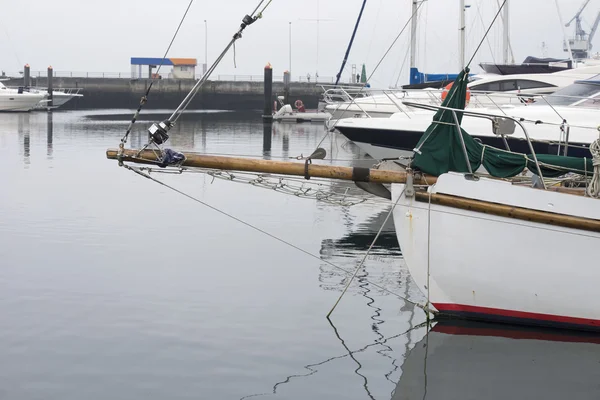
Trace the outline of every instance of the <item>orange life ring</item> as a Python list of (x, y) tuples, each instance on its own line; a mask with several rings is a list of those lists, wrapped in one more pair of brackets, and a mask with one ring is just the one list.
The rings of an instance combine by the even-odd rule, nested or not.
[[(446, 99), (448, 93), (453, 85), (453, 83), (449, 83), (451, 84), (446, 85), (443, 90), (441, 94), (441, 97), (442, 101)], [(466, 101), (465, 106), (469, 104), (471, 95), (469, 88), (467, 88), (466, 95)]]
[(302, 100), (298, 99), (299, 100), (296, 100), (294, 104), (296, 108), (297, 108), (299, 112), (305, 112), (305, 108), (303, 103)]

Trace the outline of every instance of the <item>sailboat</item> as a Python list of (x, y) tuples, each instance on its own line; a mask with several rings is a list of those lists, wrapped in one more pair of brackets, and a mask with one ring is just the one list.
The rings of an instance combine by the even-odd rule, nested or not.
[[(600, 272), (595, 261), (600, 241), (600, 139), (591, 145), (594, 161), (584, 158), (536, 155), (526, 133), (531, 152), (528, 156), (498, 149), (478, 143), (459, 126), (460, 118), (456, 113), (465, 97), (466, 85), (460, 76), (454, 84), (461, 87), (452, 100), (443, 104), (455, 109), (440, 109), (417, 146), (412, 167), (437, 176), (437, 182), (426, 187), (398, 184), (392, 186), (392, 200), (395, 204), (394, 219), (397, 236), (412, 277), (427, 297), (429, 305), (443, 315), (488, 321), (516, 323), (579, 329), (600, 330), (600, 302), (595, 294)], [(594, 168), (593, 190), (586, 189), (587, 182), (584, 178), (580, 187), (570, 189), (558, 184), (553, 187), (543, 181), (543, 177), (564, 175), (575, 168), (582, 168), (576, 173), (587, 176)], [(523, 184), (506, 179), (517, 175), (529, 167), (540, 181)], [(492, 177), (478, 177), (472, 173), (482, 164)], [(454, 119), (457, 125), (447, 124)]]
[[(271, 174), (301, 176), (307, 180), (316, 177), (357, 182), (368, 191), (368, 185), (391, 184), (391, 193), (379, 189), (382, 197), (391, 198), (396, 234), (410, 273), (427, 300), (419, 306), (428, 313), (441, 317), (448, 316), (479, 320), (600, 331), (600, 301), (595, 294), (600, 275), (596, 260), (600, 241), (600, 137), (589, 148), (592, 158), (537, 153), (522, 122), (508, 116), (503, 117), (523, 129), (529, 152), (525, 154), (497, 148), (478, 142), (461, 128), (461, 121), (468, 112), (464, 110), (469, 69), (465, 67), (459, 74), (442, 105), (438, 106), (432, 122), (419, 141), (406, 172), (374, 168), (321, 165), (317, 161), (325, 157), (325, 150), (318, 149), (300, 162), (277, 161), (181, 153), (162, 147), (169, 137), (168, 132), (207, 75), (197, 84), (171, 118), (150, 126), (148, 144), (142, 149), (125, 149), (129, 128), (117, 149), (108, 149), (106, 155), (133, 172), (166, 186), (148, 173), (166, 168), (171, 172), (181, 173), (191, 170), (216, 171), (220, 170), (247, 171), (267, 176)], [(231, 47), (244, 28), (258, 19), (262, 12), (244, 17), (241, 28), (227, 47)], [(484, 167), (487, 177), (476, 174), (480, 167)]]

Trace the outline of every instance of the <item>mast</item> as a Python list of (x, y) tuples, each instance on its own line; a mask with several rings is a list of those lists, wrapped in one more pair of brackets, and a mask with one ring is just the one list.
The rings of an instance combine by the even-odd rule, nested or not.
[(509, 0), (506, 0), (504, 5), (503, 26), (503, 63), (508, 65), (510, 58), (510, 46), (509, 23)]
[(465, 11), (466, 13), (465, 4), (465, 0), (460, 0), (460, 28), (459, 26), (460, 34), (460, 57), (459, 61), (460, 65), (460, 70), (463, 70), (465, 66)]
[(416, 49), (417, 27), (417, 17), (416, 13), (418, 9), (418, 0), (412, 0), (412, 8), (411, 13), (412, 17), (411, 22), (411, 33), (410, 56), (410, 68), (416, 68)]
[(359, 15), (356, 22), (352, 35), (341, 66), (340, 70), (336, 76), (336, 80), (335, 84), (336, 88), (338, 85), (349, 55), (356, 33), (360, 23), (367, 0), (363, 0)]

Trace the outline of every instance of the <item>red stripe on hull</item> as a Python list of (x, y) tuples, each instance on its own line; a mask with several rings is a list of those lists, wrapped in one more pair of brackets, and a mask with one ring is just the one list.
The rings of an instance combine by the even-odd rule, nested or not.
[(528, 325), (534, 325), (557, 326), (564, 325), (572, 327), (580, 327), (593, 330), (600, 330), (600, 320), (545, 314), (500, 309), (465, 305), (442, 303), (433, 303), (434, 307), (442, 314), (470, 317), (474, 319), (487, 320), (495, 320), (506, 319), (507, 322), (517, 322), (521, 321)]
[(567, 331), (544, 330), (546, 328), (538, 328), (516, 327), (509, 329), (503, 329), (496, 324), (489, 324), (495, 327), (488, 327), (483, 328), (447, 325), (443, 320), (432, 328), (432, 332), (437, 332), (452, 335), (501, 337), (509, 339), (520, 339), (541, 340), (561, 342), (580, 343), (587, 343), (600, 344), (600, 335), (592, 332), (586, 333), (563, 333)]

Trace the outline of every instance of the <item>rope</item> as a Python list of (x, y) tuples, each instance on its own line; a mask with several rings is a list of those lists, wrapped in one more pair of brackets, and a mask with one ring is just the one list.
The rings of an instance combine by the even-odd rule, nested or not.
[(362, 260), (358, 266), (355, 270), (354, 273), (330, 311), (329, 312), (326, 317), (329, 318), (341, 300), (357, 274), (361, 269), (365, 262), (372, 249), (380, 235), (385, 225), (389, 219), (392, 215), (394, 210), (400, 199), (404, 193), (406, 186), (397, 198), (395, 202), (388, 213), (385, 219), (375, 237), (369, 247)]
[[(349, 275), (353, 273), (335, 264), (309, 252), (293, 244), (270, 233), (243, 220), (213, 206), (197, 198), (171, 186), (170, 185), (155, 178), (137, 168), (124, 164), (123, 166), (127, 169), (162, 186), (163, 186), (181, 195), (229, 218), (265, 235), (308, 256), (325, 263), (338, 270), (339, 270)], [(427, 312), (434, 312), (427, 307), (412, 301), (397, 293), (393, 292), (382, 286), (365, 279), (366, 282), (384, 292), (392, 295), (408, 303), (418, 307)]]
[(590, 146), (590, 151), (593, 157), (594, 174), (588, 188), (588, 195), (592, 197), (596, 198), (600, 197), (600, 138), (594, 141)]

